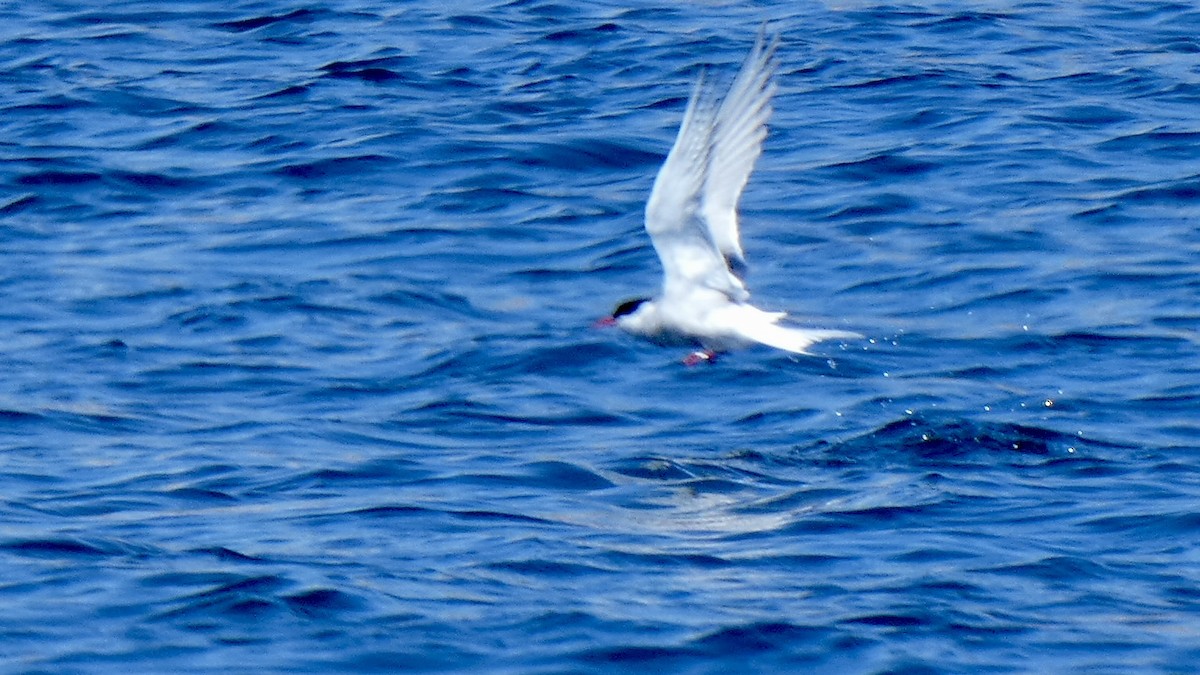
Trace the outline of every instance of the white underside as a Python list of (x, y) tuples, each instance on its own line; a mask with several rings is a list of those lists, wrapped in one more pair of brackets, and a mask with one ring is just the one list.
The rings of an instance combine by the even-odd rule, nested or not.
[(791, 327), (778, 324), (787, 315), (782, 312), (768, 312), (744, 303), (735, 303), (719, 292), (698, 288), (689, 301), (664, 302), (660, 300), (646, 301), (634, 313), (618, 318), (617, 323), (623, 329), (661, 343), (697, 345), (714, 351), (727, 351), (755, 344), (761, 344), (795, 353), (806, 354), (809, 347), (820, 341), (832, 339), (854, 339), (862, 336), (848, 331)]

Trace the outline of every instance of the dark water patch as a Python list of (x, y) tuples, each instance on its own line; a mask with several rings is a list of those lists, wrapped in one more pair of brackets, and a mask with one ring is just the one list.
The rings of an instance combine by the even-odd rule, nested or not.
[(1035, 427), (1006, 423), (984, 423), (958, 419), (943, 419), (914, 416), (889, 423), (865, 435), (835, 444), (822, 442), (817, 445), (823, 455), (842, 458), (869, 457), (876, 458), (902, 456), (918, 462), (950, 467), (974, 465), (980, 462), (1000, 462), (1016, 466), (1040, 465), (1045, 459), (1060, 458), (1074, 454), (1074, 449), (1090, 442), (1071, 435)]
[(305, 668), (311, 665), (327, 669), (332, 672), (394, 672), (398, 669), (407, 671), (446, 672), (470, 667), (481, 668), (487, 661), (486, 656), (478, 650), (466, 647), (456, 648), (442, 642), (429, 642), (408, 651), (363, 649), (355, 650), (352, 655), (340, 658), (304, 659)]
[[(815, 553), (809, 554), (766, 554), (756, 551), (752, 555), (735, 560), (740, 567), (759, 568), (766, 570), (785, 570), (790, 572), (830, 570), (851, 561), (848, 557), (835, 555)], [(756, 534), (753, 539), (764, 535)], [(765, 536), (773, 537), (773, 533)], [(746, 536), (751, 539), (751, 534)]]
[(873, 79), (847, 84), (840, 87), (850, 90), (884, 90), (899, 87), (907, 87), (911, 85), (923, 85), (933, 80), (939, 80), (947, 76), (943, 71), (932, 70), (924, 72), (898, 75)]
[(1121, 205), (1114, 203), (1107, 203), (1082, 210), (1072, 215), (1072, 217), (1083, 220), (1088, 220), (1100, 224), (1108, 224), (1113, 225), (1130, 223), (1131, 219), (1124, 211)]
[[(32, 112), (67, 112), (83, 110), (94, 107), (95, 103), (85, 98), (57, 94), (42, 97), (32, 102), (6, 106), (1, 109), (9, 113)], [(41, 68), (49, 66), (38, 66)]]
[(434, 75), (433, 82), (429, 86), (437, 88), (454, 89), (464, 91), (477, 91), (485, 89), (488, 85), (481, 81), (483, 76), (468, 67), (457, 67)]
[(355, 177), (365, 171), (373, 172), (383, 170), (395, 162), (395, 158), (377, 154), (363, 154), (350, 156), (336, 157), (312, 161), (287, 164), (275, 171), (279, 174), (291, 178), (306, 180), (317, 180), (335, 178)]
[(480, 215), (507, 211), (515, 203), (522, 203), (535, 196), (527, 190), (503, 187), (494, 188), (472, 188), (439, 195), (430, 201), (430, 206), (439, 211), (447, 214)]
[(373, 83), (382, 83), (396, 81), (409, 81), (413, 78), (408, 74), (411, 70), (411, 60), (401, 55), (391, 55), (366, 59), (350, 61), (336, 61), (323, 65), (320, 69), (326, 77), (336, 79), (355, 79)]
[(453, 189), (459, 189), (520, 188), (527, 187), (525, 178), (515, 171), (478, 171), (451, 183), (449, 187)]
[(650, 457), (627, 458), (616, 464), (609, 465), (608, 470), (633, 478), (658, 481), (669, 481), (688, 480), (697, 477), (681, 465), (666, 459)]
[(1099, 353), (1105, 351), (1134, 349), (1177, 352), (1184, 342), (1178, 338), (1143, 335), (1129, 335), (1098, 332), (1070, 332), (1022, 341), (1016, 346), (1022, 349), (1042, 349), (1048, 346), (1055, 350), (1079, 350), (1089, 353)]
[(1039, 560), (978, 570), (982, 573), (1017, 576), (1054, 584), (1072, 584), (1084, 581), (1101, 579), (1107, 576), (1105, 566), (1099, 563), (1073, 556), (1051, 556)]
[(188, 115), (208, 112), (205, 107), (168, 97), (151, 95), (137, 91), (116, 89), (103, 91), (95, 95), (95, 104), (109, 110), (117, 110), (133, 116), (142, 117), (174, 118), (181, 115)]
[(631, 667), (644, 668), (650, 666), (668, 668), (673, 662), (677, 668), (681, 665), (680, 661), (690, 656), (690, 650), (679, 648), (674, 648), (639, 646), (619, 647), (587, 650), (578, 656), (579, 660), (592, 664), (607, 664), (624, 668)]
[[(371, 298), (373, 302), (379, 302), (397, 309), (429, 311), (436, 311), (437, 314), (442, 315), (447, 312), (470, 318), (480, 318), (482, 310), (474, 305), (466, 296), (443, 289), (410, 286), (390, 289)], [(405, 233), (406, 237), (415, 233)]]
[(468, 510), (452, 512), (455, 517), (471, 521), (494, 521), (502, 523), (523, 523), (543, 525), (558, 525), (555, 521), (547, 519), (534, 517), (521, 514), (503, 512), (488, 510)]
[(774, 425), (793, 424), (809, 416), (819, 414), (819, 411), (813, 410), (802, 411), (798, 410), (778, 410), (776, 411), (756, 411), (738, 420), (739, 425), (750, 428), (759, 427), (765, 428)]
[(128, 551), (119, 545), (103, 543), (89, 543), (78, 539), (62, 538), (18, 540), (0, 543), (0, 550), (22, 556), (49, 559), (78, 559), (103, 558), (127, 554)]
[(1116, 197), (1119, 201), (1126, 202), (1176, 205), (1181, 207), (1194, 205), (1200, 198), (1200, 179), (1193, 178), (1163, 185), (1159, 185), (1131, 190), (1121, 194)]
[(940, 513), (952, 510), (944, 504), (916, 504), (897, 506), (872, 506), (864, 508), (843, 509), (839, 508), (828, 510), (828, 515), (842, 522), (847, 526), (856, 528), (871, 529), (879, 527), (903, 527), (929, 519), (936, 518)]
[[(110, 178), (133, 187), (150, 191), (171, 190), (176, 190), (193, 187), (201, 183), (195, 178), (176, 176), (161, 173), (141, 172), (114, 171), (107, 174)], [(156, 200), (162, 197), (159, 193), (152, 196)]]
[(215, 23), (212, 27), (232, 32), (247, 32), (256, 30), (264, 27), (282, 23), (297, 23), (306, 24), (312, 22), (319, 16), (320, 12), (303, 8), (288, 12), (274, 15), (265, 15), (237, 20)]
[(283, 601), (294, 613), (313, 619), (326, 619), (362, 609), (366, 606), (361, 599), (353, 595), (335, 589), (325, 588), (316, 588), (284, 596)]
[(1060, 472), (1062, 475), (1088, 478), (1116, 478), (1130, 474), (1131, 469), (1128, 464), (1091, 457), (1080, 457), (1072, 453), (1066, 457), (1057, 457), (1046, 461), (1040, 466)]
[(68, 171), (47, 170), (20, 176), (16, 179), (17, 184), (27, 186), (65, 187), (80, 186), (103, 181), (103, 174), (90, 171)]
[(431, 509), (418, 506), (397, 506), (389, 505), (369, 507), (355, 510), (346, 514), (337, 514), (338, 519), (343, 515), (363, 516), (374, 519), (380, 519), (407, 518), (412, 516), (436, 514), (440, 512), (435, 509)]
[(965, 11), (953, 15), (939, 18), (927, 23), (918, 22), (914, 25), (922, 27), (927, 27), (937, 32), (956, 34), (967, 32), (973, 33), (983, 28), (1002, 26), (1008, 20), (1014, 18), (1013, 14), (978, 11)]
[(943, 111), (931, 109), (924, 109), (916, 112), (909, 112), (893, 117), (885, 122), (886, 127), (897, 131), (927, 129), (954, 122), (956, 118)]
[(1098, 144), (1097, 149), (1105, 152), (1124, 153), (1135, 155), (1145, 154), (1150, 157), (1168, 160), (1190, 160), (1200, 157), (1200, 132), (1151, 131), (1116, 137)]
[(964, 269), (951, 271), (947, 276), (927, 278), (918, 282), (914, 286), (928, 285), (932, 286), (949, 285), (957, 282), (960, 287), (965, 278), (972, 278), (969, 283), (980, 288), (984, 295), (968, 297), (958, 302), (935, 308), (937, 312), (959, 315), (970, 312), (979, 313), (989, 309), (998, 310), (1011, 307), (1027, 307), (1035, 303), (1052, 301), (1063, 292), (1053, 288), (1043, 288), (995, 291), (993, 285), (986, 282), (990, 278), (1003, 277), (1009, 270)]
[(1200, 393), (1185, 387), (1183, 390), (1175, 391), (1168, 390), (1150, 395), (1139, 397), (1136, 401), (1141, 404), (1145, 404), (1150, 409), (1163, 412), (1170, 411), (1181, 413), (1197, 409), (1200, 404)]
[(13, 198), (0, 206), (0, 215), (8, 215), (15, 214), (38, 205), (41, 200), (36, 194), (25, 194)]
[(349, 468), (329, 468), (313, 470), (272, 484), (261, 489), (267, 494), (276, 494), (305, 489), (335, 490), (340, 489), (367, 489), (371, 486), (382, 484), (394, 485), (431, 476), (431, 472), (420, 468), (418, 463), (401, 459), (372, 460)]
[[(188, 552), (195, 554), (201, 554), (212, 557), (220, 561), (251, 563), (258, 563), (267, 562), (265, 558), (247, 555), (226, 547), (212, 547), (210, 548), (193, 549)], [(233, 580), (223, 575), (220, 579), (214, 579), (211, 581), (218, 581), (229, 582)]]
[(1175, 586), (1165, 589), (1165, 594), (1172, 602), (1188, 608), (1200, 609), (1200, 588), (1185, 586)]
[(1082, 70), (1075, 72), (1054, 76), (1042, 82), (1051, 82), (1062, 86), (1069, 91), (1077, 91), (1084, 94), (1093, 92), (1117, 89), (1135, 94), (1145, 90), (1148, 83), (1135, 75), (1128, 73), (1103, 72), (1090, 70)]
[(474, 29), (485, 31), (499, 30), (508, 27), (505, 23), (489, 16), (476, 14), (460, 14), (447, 17), (446, 21), (455, 28)]
[(125, 411), (100, 405), (84, 405), (46, 411), (46, 418), (59, 428), (67, 430), (106, 433), (135, 432), (143, 428), (145, 420)]
[(554, 31), (545, 35), (544, 39), (551, 42), (582, 42), (592, 44), (602, 44), (607, 41), (607, 34), (619, 32), (621, 28), (617, 24), (606, 22), (584, 29), (571, 29)]
[(93, 11), (65, 12), (56, 16), (52, 22), (63, 25), (100, 26), (147, 23), (159, 21), (167, 21), (177, 18), (170, 10), (110, 9), (99, 9)]
[(602, 476), (581, 466), (561, 461), (544, 461), (526, 465), (522, 468), (538, 479), (538, 484), (549, 489), (576, 491), (590, 491), (607, 489), (613, 487), (613, 483)]
[(311, 85), (291, 85), (256, 97), (265, 100), (308, 96), (311, 90)]
[(880, 234), (894, 227), (894, 223), (878, 223), (873, 219), (894, 216), (913, 210), (918, 203), (906, 196), (891, 194), (881, 194), (867, 197), (865, 201), (845, 206), (828, 216), (830, 220), (850, 221), (852, 231), (861, 235), (869, 235)]
[(244, 322), (243, 318), (232, 313), (224, 311), (216, 307), (196, 307), (169, 317), (173, 321), (184, 327), (194, 327), (200, 331), (206, 328), (221, 329), (240, 325)]
[[(389, 505), (363, 508), (344, 513), (319, 515), (316, 519), (325, 522), (336, 522), (347, 516), (388, 520), (397, 519), (408, 520), (414, 517), (424, 517), (445, 518), (467, 522), (487, 522), (502, 526), (506, 523), (511, 524), (524, 524), (557, 527), (561, 524), (552, 520), (516, 513), (477, 509), (461, 510), (434, 508), (406, 505)], [(488, 480), (470, 482), (487, 484)]]
[(930, 625), (929, 619), (919, 616), (900, 614), (875, 614), (855, 617), (843, 620), (844, 624), (886, 628), (910, 629)]
[(1126, 122), (1134, 118), (1133, 114), (1102, 105), (1074, 105), (1061, 108), (1052, 112), (1034, 115), (1033, 117), (1041, 121), (1078, 126), (1106, 126)]
[(538, 578), (569, 579), (584, 577), (592, 577), (599, 574), (615, 574), (614, 570), (590, 564), (576, 563), (548, 560), (538, 560), (505, 561), (492, 564), (487, 567), (495, 571), (508, 572)]
[[(285, 604), (275, 597), (262, 597), (252, 593), (231, 591), (227, 593), (194, 598), (184, 604), (160, 614), (157, 620), (177, 620), (186, 619), (203, 622), (214, 627), (227, 621), (241, 623), (275, 620), (286, 611)], [(263, 643), (269, 640), (265, 637), (252, 639), (250, 643)]]
[[(244, 130), (237, 125), (219, 118), (211, 118), (198, 121), (190, 121), (182, 127), (163, 133), (156, 134), (136, 145), (136, 149), (145, 151), (158, 150), (169, 148), (182, 148), (203, 147), (213, 149), (225, 148), (230, 145), (243, 134)], [(255, 147), (252, 142), (249, 147)]]
[(1194, 38), (1184, 37), (1171, 40), (1161, 45), (1161, 49), (1168, 52), (1186, 54), (1200, 54), (1200, 43)]
[(723, 569), (737, 566), (734, 562), (724, 558), (711, 555), (695, 553), (668, 553), (617, 551), (607, 551), (602, 553), (600, 557), (620, 569), (637, 568), (666, 569)]
[(700, 650), (722, 658), (727, 658), (731, 655), (752, 656), (757, 653), (781, 650), (794, 651), (803, 647), (815, 647), (820, 645), (830, 637), (833, 631), (828, 626), (800, 625), (782, 622), (763, 622), (740, 626), (723, 628), (695, 640), (692, 645)]
[(1158, 538), (1166, 535), (1171, 537), (1190, 538), (1200, 531), (1200, 514), (1190, 513), (1156, 513), (1136, 515), (1125, 515), (1103, 516), (1086, 521), (1082, 525), (1087, 528), (1115, 535)]
[(793, 490), (758, 501), (740, 504), (736, 508), (739, 512), (752, 513), (776, 513), (801, 510), (812, 510), (831, 502), (849, 497), (853, 494), (852, 490), (823, 487), (805, 487), (797, 490)]
[(527, 142), (512, 150), (516, 161), (527, 166), (540, 168), (590, 172), (614, 168), (650, 167), (662, 159), (662, 155), (612, 140), (591, 138), (587, 139), (569, 139), (552, 143), (540, 142)]
[(701, 478), (681, 483), (680, 486), (688, 490), (695, 495), (716, 494), (728, 494), (732, 495), (746, 492), (751, 487), (746, 483), (732, 480), (716, 478)]
[[(598, 338), (548, 345), (532, 353), (508, 355), (497, 355), (496, 372), (515, 374), (533, 372), (549, 376), (576, 373), (597, 368), (604, 369), (626, 357), (626, 352), (612, 342), (600, 342)], [(630, 420), (625, 416), (601, 409), (593, 409), (576, 415), (579, 420), (601, 425), (626, 423)]]
[(223, 491), (191, 487), (184, 487), (167, 491), (166, 494), (172, 498), (187, 502), (208, 503), (225, 503), (237, 501), (237, 498)]
[(216, 585), (222, 585), (235, 582), (241, 577), (235, 573), (227, 572), (209, 571), (211, 572), (168, 572), (156, 573), (145, 576), (140, 579), (140, 585), (149, 588), (210, 588)]
[(657, 99), (651, 102), (642, 104), (638, 109), (647, 110), (667, 110), (675, 112), (685, 109), (688, 100), (687, 96), (672, 96), (670, 97)]
[(898, 153), (882, 153), (861, 160), (833, 164), (823, 168), (842, 180), (865, 181), (914, 177), (930, 172), (936, 168), (936, 164), (911, 158)]
[[(409, 413), (435, 417), (441, 420), (456, 420), (461, 430), (482, 431), (502, 431), (510, 434), (553, 427), (564, 429), (575, 427), (607, 426), (624, 420), (605, 409), (582, 405), (571, 394), (543, 391), (509, 403), (485, 397), (480, 398), (455, 395), (435, 400), (421, 400), (408, 410)], [(484, 347), (466, 353), (450, 355), (446, 360), (439, 360), (428, 369), (420, 373), (420, 377), (447, 376), (471, 378), (483, 363), (493, 363), (500, 374), (511, 373), (521, 377), (530, 371), (513, 366), (507, 354), (494, 354)]]
[(0, 409), (0, 421), (8, 423), (19, 423), (39, 421), (46, 419), (43, 414), (20, 410), (8, 409)]

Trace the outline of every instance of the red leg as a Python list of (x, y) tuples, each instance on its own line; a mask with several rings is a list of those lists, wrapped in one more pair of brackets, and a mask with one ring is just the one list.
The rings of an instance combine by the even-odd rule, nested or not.
[(707, 349), (693, 352), (683, 359), (684, 366), (694, 366), (703, 363), (711, 363), (715, 362), (717, 355), (715, 351)]

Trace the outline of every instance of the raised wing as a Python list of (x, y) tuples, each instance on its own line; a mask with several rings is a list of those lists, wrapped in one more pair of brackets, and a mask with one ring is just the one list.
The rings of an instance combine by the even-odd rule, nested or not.
[(771, 100), (777, 88), (772, 78), (776, 67), (774, 55), (779, 43), (778, 36), (767, 38), (764, 28), (759, 34), (756, 41), (713, 119), (707, 172), (702, 190), (701, 214), (715, 246), (725, 257), (744, 262), (744, 255), (740, 242), (737, 206), (744, 188), (762, 151), (763, 142), (767, 134), (766, 123), (772, 113)]
[(715, 103), (702, 73), (690, 98), (675, 142), (657, 176), (646, 207), (645, 225), (664, 269), (664, 295), (686, 294), (698, 287), (712, 288), (741, 301), (749, 296), (740, 280), (730, 272), (723, 255), (714, 243), (709, 229), (699, 213), (701, 197), (707, 179), (716, 115)]

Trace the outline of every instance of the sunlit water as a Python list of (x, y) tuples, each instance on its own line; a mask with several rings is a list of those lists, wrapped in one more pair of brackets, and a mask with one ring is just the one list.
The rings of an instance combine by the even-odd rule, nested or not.
[[(1200, 663), (1200, 310), (1200, 12), (1187, 2), (866, 4), (773, 2), (618, 5), (521, 0), (495, 3), (149, 3), (19, 3), (0, 8), (0, 336), (0, 495), (0, 655), (7, 671), (251, 671), (692, 672), (1185, 671)], [(785, 36), (772, 132), (742, 205), (755, 302), (792, 312), (800, 324), (860, 331), (868, 339), (820, 345), (812, 358), (753, 349), (688, 369), (681, 353), (590, 326), (620, 300), (653, 291), (660, 271), (641, 225), (641, 208), (700, 66), (730, 78), (764, 20)]]

